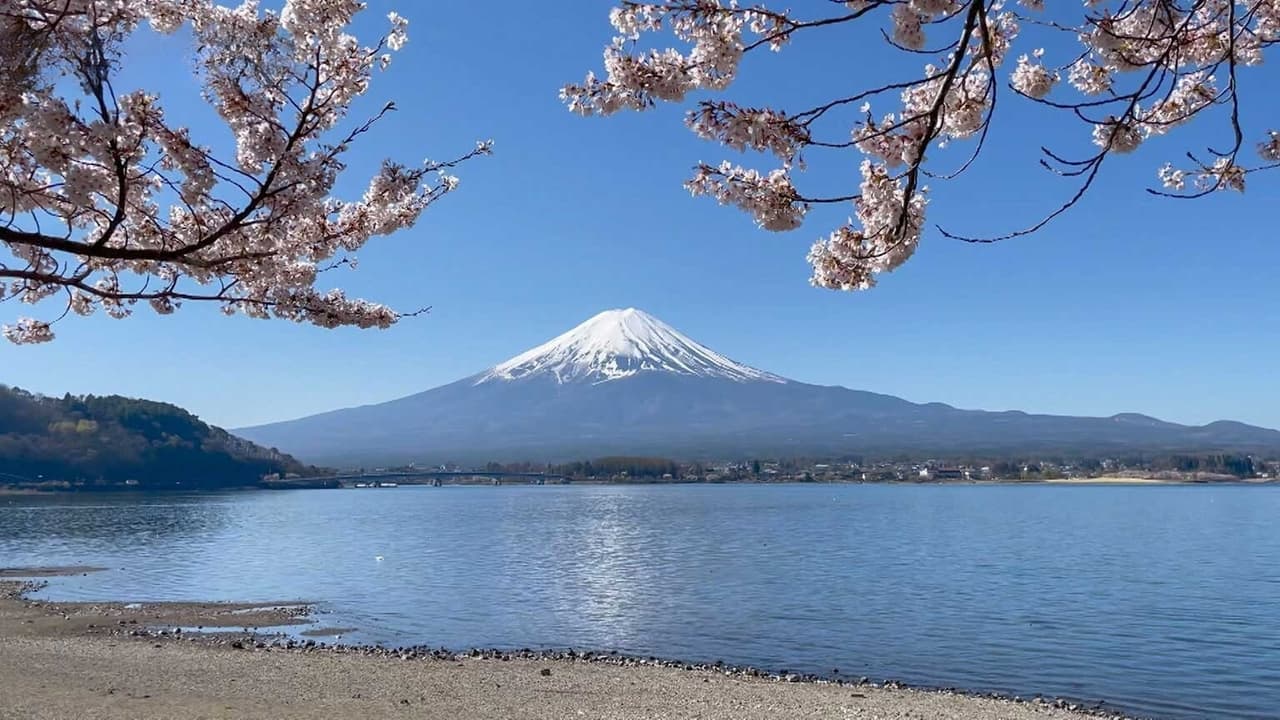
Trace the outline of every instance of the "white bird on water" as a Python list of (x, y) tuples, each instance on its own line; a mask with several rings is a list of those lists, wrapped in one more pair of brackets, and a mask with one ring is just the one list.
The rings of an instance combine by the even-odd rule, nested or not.
[(379, 555), (375, 556), (375, 561), (379, 562), (383, 561), (383, 557), (384, 556)]

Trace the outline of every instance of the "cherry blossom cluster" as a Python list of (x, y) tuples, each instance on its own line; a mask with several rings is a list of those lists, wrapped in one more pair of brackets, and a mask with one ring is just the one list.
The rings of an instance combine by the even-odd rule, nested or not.
[[(723, 92), (737, 76), (744, 56), (759, 49), (781, 50), (803, 33), (861, 32), (886, 38), (893, 49), (928, 58), (918, 79), (888, 82), (869, 76), (863, 87), (811, 108), (789, 109), (698, 97), (686, 121), (695, 134), (736, 151), (761, 154), (779, 163), (773, 171), (744, 168), (735, 163), (701, 164), (687, 186), (694, 195), (706, 195), (750, 213), (762, 229), (786, 231), (798, 227), (815, 204), (853, 202), (854, 218), (815, 244), (809, 254), (815, 285), (846, 290), (870, 288), (877, 274), (896, 268), (912, 256), (924, 228), (925, 177), (952, 179), (964, 172), (981, 151), (1002, 86), (1019, 98), (1068, 112), (1086, 126), (1076, 140), (1086, 154), (1076, 159), (1047, 148), (1042, 165), (1080, 184), (1067, 202), (1035, 224), (1000, 237), (962, 239), (987, 241), (1033, 232), (1080, 200), (1108, 156), (1138, 151), (1149, 138), (1170, 133), (1216, 107), (1229, 115), (1234, 143), (1200, 157), (1192, 153), (1192, 167), (1163, 166), (1157, 176), (1164, 192), (1191, 196), (1224, 189), (1243, 190), (1248, 173), (1280, 165), (1280, 133), (1269, 129), (1256, 144), (1262, 166), (1246, 167), (1240, 122), (1237, 71), (1261, 64), (1265, 52), (1280, 39), (1280, 0), (1087, 0), (1071, 24), (1061, 12), (1043, 18), (1044, 0), (1020, 0), (1011, 8), (1002, 0), (856, 0), (836, 4), (832, 14), (808, 17), (744, 0), (623, 1), (610, 15), (617, 34), (604, 51), (604, 76), (565, 86), (560, 95), (571, 111), (587, 116), (651, 108), (659, 102), (682, 102), (697, 92)], [(852, 150), (862, 155), (857, 193), (808, 193), (797, 188), (806, 153)], [(963, 140), (973, 142), (972, 154), (956, 168), (932, 169), (943, 158), (935, 152)]]
[(733, 165), (727, 161), (716, 167), (700, 165), (695, 176), (685, 184), (693, 195), (707, 195), (716, 199), (719, 203), (733, 205), (753, 215), (759, 228), (772, 231), (785, 231), (799, 227), (810, 206), (798, 196), (787, 172), (781, 169), (765, 174)]
[(1038, 48), (1033, 53), (1033, 58), (1025, 54), (1019, 57), (1015, 68), (1010, 77), (1010, 84), (1018, 92), (1031, 98), (1041, 99), (1048, 95), (1061, 79), (1061, 74), (1046, 68), (1041, 62), (1044, 52), (1042, 48)]
[[(371, 79), (407, 41), (407, 20), (391, 12), (388, 33), (369, 47), (347, 32), (364, 3), (353, 0), (285, 0), (279, 12), (263, 11), (252, 1), (231, 8), (209, 0), (0, 0), (0, 44), (8, 61), (0, 71), (0, 251), (0, 299), (32, 303), (60, 294), (67, 301), (63, 314), (128, 316), (139, 302), (169, 314), (188, 301), (217, 301), (228, 314), (283, 318), (325, 326), (387, 327), (402, 316), (384, 305), (314, 288), (322, 271), (355, 264), (351, 254), (372, 238), (410, 227), (430, 204), (458, 186), (450, 170), (460, 161), (492, 151), (486, 141), (459, 159), (411, 166), (386, 161), (358, 200), (341, 200), (332, 194), (351, 144), (393, 106), (344, 130), (352, 103), (368, 90)], [(196, 71), (206, 100), (231, 131), (235, 150), (226, 158), (193, 138), (189, 130), (168, 121), (160, 98), (142, 90), (125, 91), (112, 85), (126, 39), (144, 24), (167, 35), (186, 27), (194, 39)], [(51, 340), (52, 321), (24, 317), (4, 326), (3, 335), (16, 343)]]
[[(1193, 197), (1217, 190), (1244, 191), (1246, 174), (1276, 164), (1266, 151), (1267, 142), (1259, 143), (1258, 154), (1264, 165), (1250, 169), (1243, 164), (1244, 135), (1240, 124), (1237, 73), (1244, 68), (1261, 64), (1264, 50), (1280, 41), (1279, 4), (1272, 0), (1198, 0), (1192, 3), (1149, 2), (1124, 4), (1116, 11), (1093, 15), (1079, 37), (1086, 51), (1069, 69), (1068, 82), (1083, 95), (1109, 98), (1075, 106), (1094, 108), (1109, 107), (1116, 111), (1094, 119), (1093, 142), (1100, 150), (1096, 162), (1109, 153), (1135, 152), (1149, 137), (1166, 134), (1217, 105), (1229, 107), (1230, 123), (1235, 139), (1226, 151), (1209, 149), (1204, 160), (1189, 152), (1194, 165), (1180, 169), (1166, 163), (1157, 174), (1165, 190), (1186, 196), (1187, 178), (1194, 178)], [(1231, 79), (1225, 87), (1217, 80), (1219, 73)]]
[(893, 177), (884, 166), (865, 160), (861, 164), (862, 180), (859, 197), (854, 201), (858, 224), (848, 223), (813, 245), (807, 258), (813, 267), (812, 283), (820, 287), (844, 290), (863, 290), (874, 286), (876, 274), (894, 269), (911, 257), (918, 241), (924, 219), (925, 191), (913, 193), (908, 202), (903, 180)]
[(807, 127), (796, 123), (780, 112), (766, 108), (742, 108), (730, 102), (717, 101), (705, 103), (688, 114), (687, 123), (699, 137), (720, 142), (730, 148), (741, 151), (752, 150), (769, 153), (781, 159), (788, 166), (797, 159), (801, 150), (811, 141)]

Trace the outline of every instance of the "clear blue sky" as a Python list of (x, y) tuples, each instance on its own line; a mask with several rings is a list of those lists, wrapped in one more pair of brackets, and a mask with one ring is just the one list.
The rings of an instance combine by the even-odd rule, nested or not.
[[(363, 30), (378, 33), (393, 6), (411, 19), (410, 42), (387, 73), (376, 77), (366, 111), (393, 97), (401, 109), (355, 148), (345, 190), (355, 196), (381, 157), (443, 158), (492, 137), (497, 153), (463, 167), (461, 189), (430, 210), (416, 228), (369, 244), (356, 271), (331, 275), (350, 292), (407, 309), (430, 304), (434, 311), (387, 331), (325, 330), (283, 322), (222, 317), (214, 308), (190, 306), (172, 317), (67, 319), (52, 345), (18, 347), (0, 343), (0, 382), (48, 393), (119, 393), (174, 402), (229, 428), (395, 398), (472, 374), (551, 337), (605, 308), (638, 306), (737, 360), (803, 381), (860, 388), (965, 407), (1100, 415), (1132, 410), (1190, 424), (1229, 418), (1280, 428), (1276, 359), (1280, 354), (1280, 248), (1271, 219), (1280, 187), (1273, 178), (1254, 179), (1247, 195), (1226, 194), (1194, 203), (1155, 199), (1142, 191), (1161, 162), (1223, 137), (1194, 130), (1111, 165), (1080, 209), (1035, 236), (991, 246), (969, 246), (928, 232), (915, 258), (869, 293), (845, 294), (809, 288), (805, 253), (811, 242), (847, 217), (848, 207), (815, 212), (803, 229), (783, 235), (758, 232), (743, 213), (689, 196), (681, 186), (693, 163), (734, 156), (691, 135), (677, 109), (584, 120), (566, 112), (556, 96), (560, 85), (600, 66), (600, 51), (610, 36), (607, 0), (548, 3), (419, 3), (372, 0)], [(964, 180), (936, 185), (929, 217), (962, 231), (1007, 231), (1057, 203), (1070, 188), (1036, 167), (1036, 147), (1046, 138), (1066, 147), (1085, 131), (1006, 97), (990, 150)], [(791, 49), (750, 65), (733, 98), (794, 107), (860, 83), (869, 62), (836, 34), (832, 43)], [(205, 120), (172, 40), (139, 42), (129, 69), (160, 89), (171, 114), (190, 113), (197, 139), (221, 129)], [(815, 157), (803, 189), (842, 195), (856, 179), (856, 157)], [(1277, 115), (1277, 101), (1253, 93), (1245, 117)], [(4, 307), (5, 322), (20, 308)]]

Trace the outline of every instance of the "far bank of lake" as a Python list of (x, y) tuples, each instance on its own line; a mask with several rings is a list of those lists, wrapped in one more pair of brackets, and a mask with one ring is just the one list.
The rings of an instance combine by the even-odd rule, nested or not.
[(1110, 485), (1150, 486), (1167, 485), (1229, 486), (1280, 485), (1280, 478), (1216, 478), (1137, 476), (1066, 477), (1049, 479), (905, 480), (892, 481), (870, 480), (710, 480), (688, 479), (652, 480), (636, 479), (576, 479), (554, 478), (541, 482), (528, 478), (495, 478), (478, 471), (467, 479), (453, 479), (436, 483), (429, 480), (397, 478), (381, 486), (382, 476), (370, 475), (360, 480), (352, 478), (337, 480), (322, 477), (275, 481), (245, 487), (190, 489), (179, 484), (172, 487), (142, 490), (130, 485), (85, 486), (65, 484), (35, 486), (27, 485), (0, 485), (0, 496), (115, 495), (180, 495), (204, 493), (215, 494), (246, 491), (387, 489), (402, 487), (457, 487), (546, 485), (573, 486), (648, 486), (691, 485), (742, 486), (805, 485), (828, 486), (861, 485), (878, 486), (1016, 486), (1039, 485)]

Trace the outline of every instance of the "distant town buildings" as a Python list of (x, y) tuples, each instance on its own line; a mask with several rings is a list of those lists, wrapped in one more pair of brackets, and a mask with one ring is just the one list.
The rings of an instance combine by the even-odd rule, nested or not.
[[(1250, 481), (1280, 481), (1280, 460), (1224, 455), (1192, 456), (1172, 455), (1158, 458), (1126, 459), (1122, 458), (1078, 459), (1044, 458), (958, 461), (949, 459), (851, 460), (765, 459), (719, 462), (680, 462), (662, 458), (628, 457), (602, 458), (563, 464), (491, 462), (481, 466), (466, 466), (450, 463), (436, 465), (417, 463), (397, 468), (379, 468), (359, 474), (406, 473), (446, 473), (480, 480), (514, 474), (514, 480), (534, 482), (543, 474), (555, 482), (677, 482), (918, 483), (1028, 482), (1096, 478), (1152, 478), (1187, 482)], [(280, 476), (268, 476), (265, 480), (278, 480)], [(455, 476), (449, 482), (463, 482)]]

